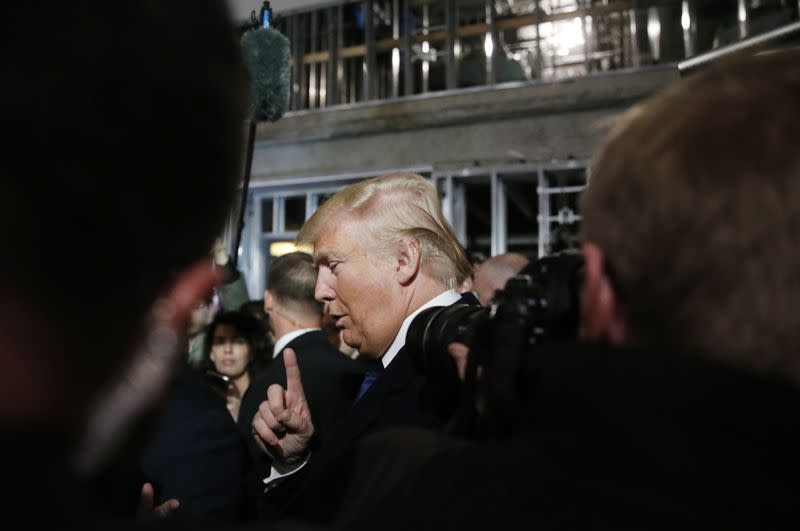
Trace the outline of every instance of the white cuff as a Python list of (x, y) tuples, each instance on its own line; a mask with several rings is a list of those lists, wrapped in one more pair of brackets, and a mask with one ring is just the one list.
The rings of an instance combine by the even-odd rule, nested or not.
[(278, 480), (282, 478), (287, 477), (295, 473), (304, 467), (310, 459), (311, 454), (309, 454), (297, 468), (285, 473), (280, 473), (273, 465), (271, 468), (269, 477), (262, 480), (265, 485), (264, 494), (280, 483)]

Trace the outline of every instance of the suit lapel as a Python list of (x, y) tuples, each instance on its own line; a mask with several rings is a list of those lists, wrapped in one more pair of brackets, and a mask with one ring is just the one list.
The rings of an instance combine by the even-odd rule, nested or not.
[(406, 389), (416, 374), (404, 346), (392, 362), (376, 380), (362, 398), (354, 403), (342, 427), (338, 432), (337, 446), (342, 447), (348, 444), (366, 431), (381, 415), (386, 399), (396, 392)]

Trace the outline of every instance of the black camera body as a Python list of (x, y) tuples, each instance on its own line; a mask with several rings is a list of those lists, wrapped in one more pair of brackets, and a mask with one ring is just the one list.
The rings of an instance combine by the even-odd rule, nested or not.
[[(428, 379), (427, 399), (436, 413), (445, 418), (466, 415), (464, 408), (471, 409), (476, 402), (483, 403), (494, 422), (502, 422), (525, 397), (531, 367), (535, 366), (536, 346), (546, 341), (577, 338), (579, 323), (579, 297), (583, 275), (583, 260), (580, 254), (566, 253), (542, 258), (533, 262), (509, 280), (503, 290), (498, 291), (488, 307), (461, 304), (426, 309), (416, 316), (409, 328), (406, 342), (414, 364)], [(454, 361), (447, 351), (451, 342), (461, 342), (470, 348), (464, 382), (459, 378)], [(480, 383), (476, 377), (478, 366), (482, 371)]]

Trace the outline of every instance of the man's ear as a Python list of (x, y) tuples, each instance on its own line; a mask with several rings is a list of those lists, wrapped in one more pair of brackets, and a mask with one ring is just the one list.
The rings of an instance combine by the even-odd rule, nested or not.
[(581, 297), (581, 326), (580, 335), (582, 339), (591, 342), (601, 342), (605, 341), (613, 345), (622, 345), (628, 341), (627, 324), (624, 314), (623, 308), (605, 271), (605, 257), (603, 252), (595, 243), (587, 242), (582, 246), (585, 274)]
[(219, 277), (207, 260), (202, 260), (184, 270), (152, 305), (147, 320), (146, 330), (136, 351), (118, 376), (95, 402), (96, 406), (90, 415), (83, 441), (75, 456), (75, 464), (82, 473), (89, 474), (95, 471), (120, 448), (133, 426), (156, 407), (164, 396), (177, 364), (183, 355), (180, 338), (184, 336), (186, 326), (193, 308), (210, 293)]
[(419, 271), (421, 263), (421, 259), (419, 243), (416, 239), (407, 239), (401, 243), (397, 252), (397, 262), (396, 271), (398, 282), (404, 286), (410, 284), (416, 277)]
[(264, 311), (268, 313), (274, 308), (275, 302), (274, 297), (268, 288), (264, 293)]

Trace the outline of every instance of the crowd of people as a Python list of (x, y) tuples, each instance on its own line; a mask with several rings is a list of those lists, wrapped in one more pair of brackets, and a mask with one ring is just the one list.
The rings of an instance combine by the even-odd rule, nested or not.
[[(480, 429), (464, 434), (435, 404), (442, 392), (406, 332), (428, 308), (491, 306), (499, 289), (535, 262), (515, 254), (491, 257), (474, 267), (442, 213), (435, 187), (418, 174), (392, 173), (352, 184), (325, 201), (302, 228), (297, 240), (314, 248), (273, 259), (263, 299), (249, 301), (241, 278), (215, 243), (231, 205), (241, 165), (248, 81), (224, 1), (103, 3), (91, 0), (75, 4), (20, 3), (0, 34), (7, 72), (0, 113), (12, 130), (3, 159), (0, 214), (14, 253), (0, 263), (1, 421), (10, 488), (2, 505), (34, 528), (253, 526), (266, 529), (417, 529), (515, 527), (554, 529), (794, 528), (798, 427), (792, 411), (800, 396), (799, 254), (795, 231), (800, 230), (800, 56), (796, 49), (735, 59), (696, 73), (629, 111), (598, 150), (581, 204), (581, 278), (578, 299), (579, 333), (567, 340), (535, 342), (516, 352), (509, 337), (495, 337), (477, 353), (476, 343), (453, 343), (437, 363), (453, 369), (460, 407), (479, 419)], [(507, 382), (491, 378), (511, 369)], [(506, 315), (495, 303), (490, 316)]]

